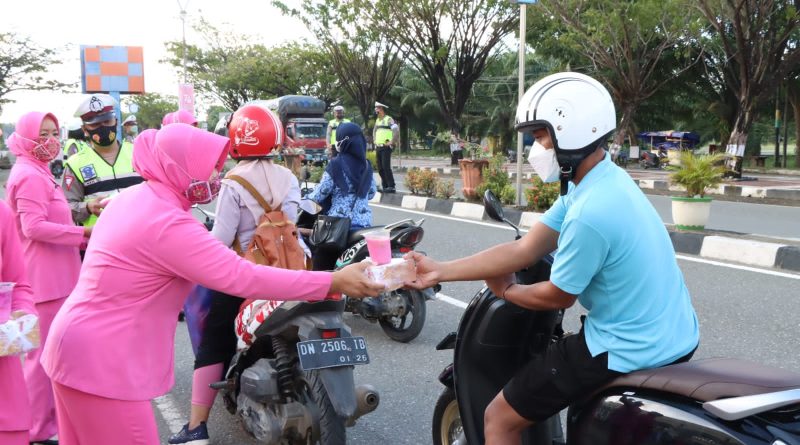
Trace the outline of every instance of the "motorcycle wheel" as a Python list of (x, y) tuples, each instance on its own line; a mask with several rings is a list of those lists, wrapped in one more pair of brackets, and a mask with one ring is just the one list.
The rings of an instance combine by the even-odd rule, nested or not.
[(317, 407), (319, 411), (319, 439), (316, 443), (311, 441), (310, 433), (307, 441), (301, 442), (305, 445), (317, 444), (322, 445), (340, 445), (346, 443), (345, 419), (341, 418), (336, 412), (332, 404), (320, 377), (318, 370), (304, 372), (307, 385), (308, 395)]
[(388, 337), (396, 341), (404, 343), (410, 342), (418, 336), (424, 326), (426, 315), (426, 305), (425, 298), (421, 292), (414, 290), (402, 289), (393, 292), (399, 293), (404, 295), (407, 301), (409, 310), (404, 316), (384, 316), (379, 319), (379, 324)]
[(453, 388), (447, 387), (440, 395), (437, 401), (434, 409), (432, 425), (432, 437), (434, 445), (453, 445), (463, 435), (463, 431), (458, 404)]

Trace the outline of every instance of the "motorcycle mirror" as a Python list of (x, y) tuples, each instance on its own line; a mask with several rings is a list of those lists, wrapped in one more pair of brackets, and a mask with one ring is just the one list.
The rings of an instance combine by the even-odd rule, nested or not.
[(304, 181), (308, 181), (308, 180), (311, 176), (311, 174), (307, 166), (302, 166), (300, 174)]
[(496, 196), (490, 190), (486, 190), (484, 194), (484, 207), (488, 214), (491, 219), (501, 222), (504, 222), (504, 212), (502, 204)]

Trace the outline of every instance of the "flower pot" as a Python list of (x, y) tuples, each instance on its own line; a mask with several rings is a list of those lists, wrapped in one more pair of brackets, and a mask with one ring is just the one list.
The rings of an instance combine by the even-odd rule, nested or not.
[(677, 228), (681, 230), (703, 230), (709, 219), (710, 213), (711, 198), (700, 198), (672, 197), (672, 211), (673, 221)]
[(480, 159), (462, 159), (459, 160), (460, 172), (463, 186), (462, 191), (464, 197), (468, 199), (476, 199), (477, 197), (476, 189), (483, 181), (482, 172), (489, 164), (488, 160)]

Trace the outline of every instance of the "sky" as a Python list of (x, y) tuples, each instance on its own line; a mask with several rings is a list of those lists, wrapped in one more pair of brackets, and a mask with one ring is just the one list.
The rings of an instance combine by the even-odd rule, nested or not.
[[(138, 0), (126, 2), (115, 0), (36, 0), (32, 1), (3, 1), (0, 7), (0, 29), (27, 36), (41, 46), (52, 48), (70, 47), (59, 54), (63, 64), (52, 67), (50, 75), (57, 80), (77, 83), (80, 90), (80, 45), (102, 45), (143, 46), (145, 91), (178, 96), (179, 71), (167, 63), (160, 63), (167, 55), (164, 43), (181, 39), (180, 4), (187, 10), (186, 40), (191, 44), (199, 40), (189, 24), (201, 16), (214, 25), (250, 36), (269, 46), (300, 39), (313, 37), (298, 20), (284, 16), (266, 0)], [(4, 105), (0, 118), (1, 123), (13, 123), (24, 113), (35, 110), (53, 112), (63, 125), (67, 123), (84, 97), (80, 92), (64, 93), (47, 91), (35, 92), (24, 91), (12, 93), (7, 97), (17, 102)], [(202, 120), (206, 106), (198, 106), (197, 114)], [(289, 5), (298, 4), (300, 0), (284, 0)]]

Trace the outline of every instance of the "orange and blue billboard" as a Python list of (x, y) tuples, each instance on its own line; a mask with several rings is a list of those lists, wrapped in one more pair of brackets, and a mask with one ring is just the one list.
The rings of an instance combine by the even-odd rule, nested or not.
[(82, 89), (83, 93), (105, 93), (116, 92), (126, 94), (144, 94), (143, 48), (131, 46), (113, 46), (81, 45), (81, 69)]

